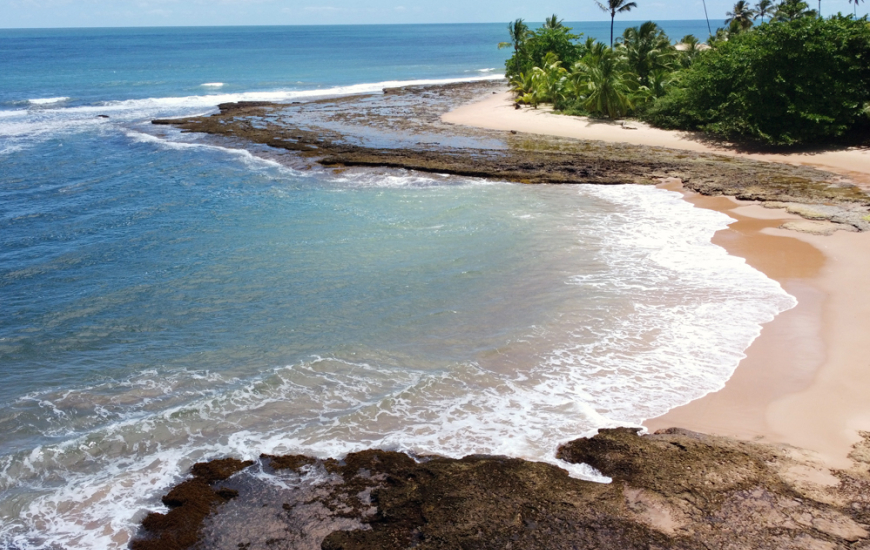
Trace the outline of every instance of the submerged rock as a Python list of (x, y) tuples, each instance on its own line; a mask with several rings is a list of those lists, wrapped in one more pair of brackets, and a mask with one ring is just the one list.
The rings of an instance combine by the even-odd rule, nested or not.
[[(837, 484), (819, 485), (794, 481), (788, 474), (797, 466), (807, 468), (781, 449), (674, 429), (641, 437), (635, 429), (620, 428), (568, 443), (559, 448), (558, 456), (568, 462), (590, 464), (614, 480), (609, 485), (575, 479), (555, 465), (497, 456), (471, 456), (460, 459), (412, 456), (376, 449), (350, 454), (342, 460), (322, 460), (301, 456), (261, 456), (257, 476), (245, 470), (228, 479), (218, 477), (207, 486), (232, 492), (233, 500), (209, 496), (208, 517), (201, 517), (196, 542), (160, 548), (379, 550), (440, 549), (746, 549), (868, 548), (870, 544), (870, 477), (863, 462), (853, 470), (835, 472)], [(141, 545), (165, 538), (146, 517), (142, 532), (151, 538), (134, 542), (132, 548), (157, 548)], [(168, 493), (167, 499), (187, 484), (211, 479), (200, 472)], [(201, 512), (202, 500), (185, 500), (175, 511), (192, 505)]]

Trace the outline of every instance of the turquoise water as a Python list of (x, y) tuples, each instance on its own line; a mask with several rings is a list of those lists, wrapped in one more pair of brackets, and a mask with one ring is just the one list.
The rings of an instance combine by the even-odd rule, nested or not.
[[(370, 446), (451, 455), (497, 453), (553, 462), (557, 444), (606, 426), (633, 424), (722, 386), (763, 323), (795, 302), (774, 283), (709, 242), (728, 222), (726, 216), (693, 208), (674, 193), (645, 187), (532, 186), (403, 172), (352, 171), (342, 174), (295, 171), (260, 151), (226, 149), (177, 132), (159, 138), (148, 133), (151, 117), (210, 112), (219, 101), (262, 98), (284, 100), (381, 90), (385, 82), (448, 81), (497, 76), (506, 52), (497, 50), (504, 24), (382, 27), (0, 31), (0, 318), (0, 548), (121, 548), (147, 510), (162, 510), (158, 497), (200, 459), (288, 452), (334, 456)], [(574, 467), (572, 475), (595, 475)]]

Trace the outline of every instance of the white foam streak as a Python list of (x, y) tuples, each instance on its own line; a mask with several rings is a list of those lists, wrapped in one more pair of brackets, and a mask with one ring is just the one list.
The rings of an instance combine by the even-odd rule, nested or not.
[(201, 84), (202, 87), (213, 88), (219, 88), (224, 86), (224, 83), (218, 82), (212, 82), (210, 83), (205, 83)]
[[(244, 101), (288, 102), (295, 100), (342, 96), (380, 92), (384, 88), (408, 86), (430, 85), (503, 79), (501, 74), (466, 78), (446, 79), (425, 79), (401, 81), (387, 81), (309, 90), (284, 90), (215, 94), (108, 101), (94, 105), (66, 107), (55, 107), (55, 103), (62, 103), (70, 98), (29, 99), (34, 109), (0, 111), (0, 138), (16, 137), (37, 140), (53, 137), (63, 133), (85, 131), (108, 121), (95, 118), (101, 115), (111, 116), (112, 121), (133, 122), (162, 117), (190, 116), (207, 113), (221, 103)], [(206, 83), (201, 86), (219, 88), (218, 83)]]
[(124, 133), (136, 142), (153, 144), (173, 150), (207, 150), (219, 152), (238, 157), (244, 163), (253, 169), (264, 168), (277, 169), (284, 174), (295, 177), (310, 177), (310, 175), (283, 165), (277, 161), (257, 156), (247, 150), (225, 147), (209, 144), (174, 141), (145, 133), (128, 130)]
[[(263, 101), (278, 102), (302, 99), (345, 96), (380, 92), (386, 88), (431, 85), (504, 79), (503, 75), (491, 75), (484, 77), (475, 77), (451, 79), (426, 79), (399, 81), (386, 81), (328, 88), (304, 90), (285, 90), (223, 94), (216, 94), (201, 96), (171, 97), (130, 100), (106, 103), (102, 108), (119, 109), (125, 109), (147, 107), (211, 107), (218, 103), (245, 101)], [(99, 110), (101, 107), (86, 107), (78, 109), (94, 110)]]
[(470, 186), (484, 186), (515, 185), (509, 182), (494, 180), (487, 180), (472, 178), (460, 178), (445, 174), (423, 174), (419, 172), (400, 170), (392, 170), (386, 174), (366, 170), (358, 172), (329, 177), (330, 181), (341, 185), (339, 189), (352, 188), (390, 188), (394, 189), (417, 188), (433, 188), (448, 185), (465, 187)]
[(69, 97), (54, 97), (52, 98), (46, 98), (28, 99), (28, 103), (35, 105), (47, 105), (65, 102), (69, 100)]

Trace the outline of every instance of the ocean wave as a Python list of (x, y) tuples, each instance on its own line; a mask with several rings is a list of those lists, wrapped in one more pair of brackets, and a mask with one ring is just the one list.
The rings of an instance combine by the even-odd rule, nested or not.
[(14, 153), (24, 150), (26, 148), (20, 144), (10, 144), (0, 147), (0, 156), (8, 155)]
[(33, 105), (47, 105), (61, 103), (68, 101), (71, 98), (67, 97), (55, 97), (51, 98), (44, 98), (28, 99), (27, 102)]
[(211, 82), (209, 83), (204, 83), (199, 86), (203, 87), (214, 88), (219, 88), (224, 86), (224, 83), (218, 82)]
[(492, 80), (500, 80), (504, 76), (490, 75), (464, 78), (387, 81), (305, 90), (280, 90), (146, 98), (100, 102), (96, 104), (65, 107), (62, 103), (70, 98), (53, 98), (29, 101), (45, 101), (37, 105), (38, 109), (0, 111), (0, 137), (17, 136), (39, 141), (62, 133), (73, 133), (92, 128), (95, 122), (107, 122), (96, 118), (102, 115), (111, 116), (112, 121), (127, 123), (162, 117), (174, 117), (206, 114), (222, 103), (245, 101), (287, 102), (297, 100), (375, 93), (387, 88), (408, 86), (431, 85)]
[[(499, 75), (477, 77), (446, 79), (427, 79), (396, 81), (387, 81), (305, 90), (288, 90), (245, 92), (199, 96), (170, 97), (129, 100), (114, 102), (107, 102), (102, 106), (117, 109), (148, 107), (195, 107), (214, 106), (216, 102), (222, 103), (244, 101), (268, 101), (279, 102), (297, 99), (345, 96), (379, 92), (386, 88), (413, 86), (434, 85), (493, 80), (500, 80), (505, 77)], [(93, 109), (98, 107), (87, 107)]]
[[(594, 224), (601, 228), (602, 246), (599, 258), (620, 278), (573, 277), (568, 282), (595, 293), (633, 296), (634, 307), (626, 311), (624, 321), (606, 340), (619, 346), (563, 346), (555, 350), (544, 364), (561, 369), (581, 366), (597, 373), (582, 390), (594, 393), (599, 411), (617, 422), (635, 425), (723, 387), (744, 356), (744, 352), (761, 332), (761, 325), (798, 304), (794, 297), (785, 292), (779, 284), (711, 242), (714, 234), (735, 221), (722, 213), (695, 207), (683, 200), (679, 193), (631, 186), (621, 189), (603, 186), (587, 186), (582, 192), (618, 205), (617, 211)], [(548, 375), (548, 387), (554, 389), (571, 383), (564, 377)], [(619, 376), (629, 358), (631, 376)], [(623, 394), (644, 395), (643, 399), (624, 399)]]
[(309, 174), (288, 167), (274, 160), (258, 156), (247, 150), (227, 147), (210, 144), (175, 141), (142, 132), (127, 129), (124, 134), (136, 142), (153, 144), (173, 150), (208, 150), (222, 153), (237, 157), (246, 165), (253, 169), (266, 168), (279, 170), (285, 175), (297, 178), (302, 177), (309, 177)]
[(446, 185), (457, 186), (482, 186), (515, 185), (505, 181), (460, 177), (447, 174), (427, 174), (406, 170), (390, 170), (387, 174), (368, 169), (355, 172), (345, 173), (335, 176), (326, 176), (331, 183), (338, 184), (339, 189), (356, 188), (390, 188), (394, 189), (442, 187)]

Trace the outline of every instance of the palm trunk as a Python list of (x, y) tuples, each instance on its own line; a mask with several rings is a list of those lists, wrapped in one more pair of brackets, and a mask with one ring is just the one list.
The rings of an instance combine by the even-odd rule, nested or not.
[(612, 50), (613, 44), (613, 33), (614, 23), (615, 13), (612, 13), (610, 33), (610, 46)]
[(703, 0), (703, 4), (705, 13), (705, 18), (707, 23), (709, 36), (712, 36), (712, 31), (710, 26), (709, 19), (707, 11), (706, 4), (705, 0)]

